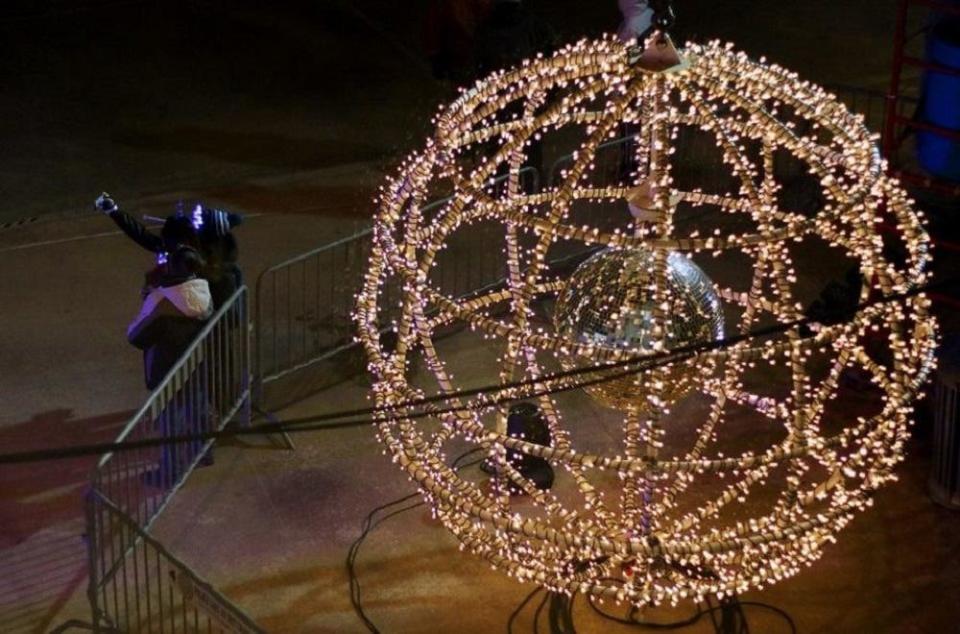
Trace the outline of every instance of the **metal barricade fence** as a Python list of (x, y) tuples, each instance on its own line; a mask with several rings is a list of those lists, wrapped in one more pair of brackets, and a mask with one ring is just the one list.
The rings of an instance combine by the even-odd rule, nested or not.
[(939, 363), (934, 377), (932, 394), (933, 420), (933, 453), (928, 481), (928, 488), (930, 496), (935, 502), (949, 509), (960, 510), (960, 364), (957, 359), (960, 348), (960, 340), (955, 336), (946, 336), (938, 352)]
[[(354, 328), (352, 318), (356, 293), (360, 290), (371, 247), (372, 229), (367, 229), (353, 235), (294, 257), (267, 268), (258, 276), (255, 293), (255, 382), (257, 393), (267, 384), (316, 364), (354, 346)], [(485, 228), (474, 228), (472, 235), (456, 235), (456, 258), (449, 267), (436, 267), (440, 274), (432, 280), (445, 293), (456, 297), (503, 278), (502, 259), (492, 257), (488, 242), (483, 240)], [(526, 191), (538, 191), (539, 173), (533, 166), (520, 169), (521, 185)], [(427, 215), (441, 208), (451, 199), (447, 197), (424, 205), (422, 212)], [(491, 186), (502, 184), (509, 176), (503, 175), (493, 179)], [(398, 289), (387, 289), (388, 294)], [(449, 257), (445, 252), (440, 258)]]
[(255, 295), (255, 370), (257, 388), (310, 365), (327, 353), (338, 350), (352, 343), (352, 327), (351, 316), (353, 297), (359, 289), (363, 270), (370, 252), (372, 229), (366, 229), (355, 234), (286, 260), (264, 270), (257, 279)]
[[(89, 560), (89, 581), (88, 592), (94, 626), (107, 631), (194, 631), (189, 622), (208, 631), (259, 632), (246, 615), (207, 586), (146, 533), (148, 529), (214, 442), (207, 440), (111, 453), (102, 457), (95, 468), (87, 501), (87, 529)], [(247, 288), (243, 286), (212, 316), (161, 383), (118, 435), (116, 443), (218, 431), (233, 419), (248, 425), (250, 413), (250, 335)], [(181, 627), (169, 620), (171, 611), (178, 611)]]
[(262, 634), (262, 630), (251, 619), (171, 553), (130, 517), (98, 492), (94, 492), (97, 501), (88, 505), (88, 534), (104, 541), (97, 542), (95, 557), (91, 564), (101, 575), (96, 597), (100, 616), (94, 631), (107, 632), (221, 632), (233, 634)]

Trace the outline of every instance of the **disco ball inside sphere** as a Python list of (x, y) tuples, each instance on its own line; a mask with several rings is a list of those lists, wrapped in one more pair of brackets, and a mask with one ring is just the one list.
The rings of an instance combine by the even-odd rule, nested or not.
[[(872, 504), (874, 493), (895, 477), (912, 416), (912, 402), (932, 368), (937, 333), (928, 298), (917, 288), (927, 281), (928, 241), (919, 212), (885, 166), (863, 119), (826, 91), (775, 65), (754, 61), (728, 46), (687, 44), (674, 56), (648, 56), (657, 38), (643, 51), (607, 38), (580, 42), (479, 82), (438, 113), (435, 132), (383, 187), (355, 318), (372, 380), (378, 438), (404, 475), (415, 481), (435, 516), (464, 547), (515, 579), (567, 594), (586, 594), (641, 606), (757, 589), (790, 577), (821, 557), (840, 531)], [(855, 302), (841, 319), (799, 326), (833, 271), (853, 271)], [(550, 434), (547, 447), (511, 435), (506, 423), (511, 404), (535, 403)], [(721, 338), (690, 356), (633, 364), (639, 380), (625, 380), (620, 359)], [(551, 489), (542, 490), (507, 459), (519, 453), (545, 460), (556, 475)], [(452, 461), (467, 448), (477, 449), (494, 468), (490, 481), (479, 469), (459, 470)], [(860, 391), (842, 387), (850, 374), (870, 378)], [(572, 272), (569, 266), (597, 249), (605, 249)], [(609, 406), (596, 408), (584, 390)]]
[[(566, 369), (581, 367), (595, 363), (598, 355), (614, 361), (713, 341), (723, 337), (723, 318), (719, 298), (710, 279), (691, 259), (675, 251), (665, 252), (659, 259), (653, 251), (642, 248), (628, 249), (604, 249), (594, 254), (574, 271), (558, 297), (553, 319), (556, 334), (562, 339), (580, 345), (588, 355), (563, 355), (560, 360)], [(663, 372), (647, 371), (585, 387), (586, 391), (603, 405), (620, 410), (648, 410), (671, 403), (688, 392), (695, 374), (687, 364), (675, 364)], [(654, 396), (648, 386), (654, 381), (664, 383)], [(664, 283), (658, 286), (657, 277), (662, 277)], [(658, 287), (663, 295), (658, 303)]]

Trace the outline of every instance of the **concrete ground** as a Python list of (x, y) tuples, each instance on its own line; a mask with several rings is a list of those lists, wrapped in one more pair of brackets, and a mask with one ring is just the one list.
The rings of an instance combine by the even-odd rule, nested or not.
[[(177, 201), (200, 199), (250, 214), (238, 233), (249, 283), (267, 265), (352, 232), (369, 220), (373, 190), (400, 155), (420, 144), (436, 106), (454, 91), (432, 80), (420, 52), (420, 24), (425, 4), (376, 0), (267, 3), (199, 0), (189, 2), (13, 1), (0, 8), (0, 134), (4, 148), (0, 169), (0, 446), (9, 451), (111, 439), (144, 396), (139, 355), (123, 341), (122, 328), (137, 310), (137, 290), (150, 258), (116, 233), (111, 222), (88, 211), (95, 194), (106, 188), (133, 212), (165, 215)], [(356, 429), (298, 438), (298, 452), (223, 446), (214, 467), (198, 472), (161, 528), (172, 547), (273, 631), (358, 631), (347, 599), (342, 560), (366, 510), (409, 490), (376, 447), (369, 429)], [(923, 499), (924, 446), (918, 443), (901, 482), (881, 494), (877, 507), (852, 525), (832, 556), (801, 576), (764, 593), (762, 599), (791, 611), (804, 632), (949, 632), (959, 604), (956, 518)], [(0, 468), (0, 632), (45, 632), (68, 617), (87, 618), (82, 599), (85, 565), (80, 500), (93, 460)], [(796, 2), (688, 0), (678, 4), (681, 28), (689, 37), (727, 39), (819, 82), (881, 88), (886, 84), (895, 2), (868, 0)], [(525, 593), (470, 556), (458, 554), (446, 533), (417, 509), (390, 520), (372, 534), (361, 556), (359, 569), (373, 619), (388, 631), (423, 631), (428, 613), (437, 632), (500, 628)], [(530, 0), (566, 40), (611, 30), (618, 20), (614, 1)], [(284, 414), (306, 414), (364, 401), (364, 386), (350, 383), (295, 406)], [(586, 631), (609, 631), (578, 607)]]
[[(0, 234), (0, 297), (5, 308), (0, 336), (0, 356), (3, 360), (3, 412), (0, 418), (0, 444), (7, 451), (111, 440), (145, 398), (141, 355), (125, 342), (124, 327), (137, 314), (142, 272), (150, 267), (153, 257), (126, 239), (109, 219), (99, 215), (36, 225)], [(64, 603), (84, 585), (86, 566), (81, 501), (94, 461), (80, 458), (54, 464), (42, 463), (0, 468), (0, 596), (0, 632), (47, 631)], [(131, 203), (128, 208), (162, 216), (181, 198), (200, 198), (249, 213), (246, 223), (237, 230), (243, 265), (252, 291), (258, 271), (285, 258), (357, 231), (367, 220), (353, 213), (383, 176), (373, 167), (357, 164), (285, 178), (253, 181), (240, 188), (212, 192), (188, 191)], [(268, 213), (280, 204), (299, 213)], [(339, 194), (315, 195), (330, 184)]]
[[(295, 452), (259, 440), (231, 443), (218, 449), (215, 466), (196, 471), (187, 490), (179, 494), (155, 529), (160, 538), (270, 632), (366, 632), (352, 609), (345, 560), (350, 545), (360, 534), (362, 520), (373, 508), (415, 491), (399, 469), (383, 456), (370, 427), (295, 434)], [(742, 601), (762, 601), (789, 613), (801, 633), (835, 634), (951, 632), (960, 618), (960, 542), (960, 514), (936, 506), (925, 495), (929, 453), (924, 428), (910, 445), (900, 481), (881, 491), (873, 508), (858, 517), (818, 563), (783, 583), (741, 596)], [(456, 540), (421, 506), (386, 520), (368, 535), (356, 563), (364, 610), (382, 632), (501, 632), (532, 586), (518, 584), (473, 555), (459, 550)], [(478, 337), (463, 333), (442, 341), (439, 350), (451, 369), (467, 387), (483, 377), (477, 373), (496, 353)], [(360, 379), (332, 388), (279, 413), (282, 419), (365, 406), (368, 386)], [(615, 441), (601, 432), (604, 409), (571, 396), (565, 421), (591, 421), (587, 426), (569, 422), (578, 449), (590, 438), (593, 450)], [(628, 632), (632, 629), (597, 617), (580, 597), (574, 609), (577, 632)], [(768, 610), (747, 607), (751, 631), (776, 634), (789, 632), (785, 623)], [(513, 632), (530, 632), (539, 597), (516, 618)], [(655, 619), (679, 618), (693, 607), (654, 611)], [(706, 618), (686, 632), (712, 632)], [(465, 472), (470, 479), (484, 478), (476, 466)], [(545, 612), (539, 623), (547, 632)], [(679, 410), (677, 423), (687, 414)]]

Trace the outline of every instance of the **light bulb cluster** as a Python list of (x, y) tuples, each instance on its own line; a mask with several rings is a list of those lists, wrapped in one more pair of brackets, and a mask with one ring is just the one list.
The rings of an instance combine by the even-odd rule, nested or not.
[[(381, 191), (371, 257), (355, 312), (379, 407), (391, 407), (426, 395), (457, 393), (458, 387), (435, 343), (439, 330), (452, 323), (464, 324), (501, 346), (499, 382), (513, 387), (456, 399), (462, 410), (438, 414), (433, 424), (404, 416), (403, 408), (378, 423), (378, 436), (392, 457), (418, 485), (435, 514), (466, 548), (518, 579), (564, 593), (581, 592), (641, 606), (761, 588), (794, 574), (820, 557), (822, 550), (895, 474), (911, 420), (911, 403), (933, 365), (936, 326), (923, 293), (896, 302), (867, 304), (871, 298), (905, 292), (927, 280), (928, 239), (907, 195), (888, 176), (863, 120), (822, 89), (775, 65), (754, 62), (728, 45), (686, 45), (681, 66), (654, 73), (631, 63), (631, 51), (612, 38), (577, 43), (481, 81), (438, 115), (435, 134)], [(846, 320), (739, 342), (635, 373), (646, 402), (617, 412), (623, 438), (606, 453), (580, 452), (574, 448), (560, 393), (612, 374), (591, 365), (662, 352), (666, 345), (629, 350), (565, 336), (536, 320), (536, 303), (554, 301), (566, 285), (549, 266), (548, 251), (561, 242), (649, 252), (649, 331), (666, 342), (667, 321), (690, 317), (672, 314), (667, 260), (674, 254), (741, 254), (752, 264), (742, 271), (743, 288), (717, 284), (728, 335), (802, 318), (793, 254), (812, 236), (842, 252), (859, 267), (861, 307)], [(502, 227), (504, 285), (461, 298), (445, 295), (432, 280), (451, 237), (468, 233), (481, 222)], [(722, 193), (675, 186), (673, 172), (683, 159), (677, 139), (683, 127), (711, 135), (736, 186)], [(583, 134), (571, 163), (556, 184), (541, 192), (527, 193), (518, 179), (531, 145), (559, 132)], [(687, 448), (673, 456), (662, 451), (669, 438), (670, 382), (681, 376), (695, 396), (708, 404)], [(827, 424), (824, 413), (848, 371), (866, 375), (876, 394), (876, 411), (841, 425)], [(815, 212), (793, 210), (781, 200), (776, 163), (786, 153), (818, 180), (823, 199)], [(549, 448), (507, 435), (504, 398), (528, 399), (540, 405), (551, 431)], [(627, 124), (635, 132), (631, 182), (603, 182), (595, 167), (599, 147)], [(749, 411), (781, 435), (766, 448), (725, 454), (718, 446), (737, 411)], [(465, 441), (483, 448), (498, 469), (490, 483), (464, 476), (446, 465), (453, 443)], [(707, 208), (748, 223), (748, 231), (679, 231), (679, 209)], [(507, 449), (547, 458), (559, 475), (552, 491), (540, 491), (508, 462)], [(571, 221), (576, 204), (622, 205), (628, 226), (614, 230)], [(743, 377), (760, 366), (780, 369), (787, 378), (782, 394), (760, 394)], [(421, 210), (443, 182), (453, 190), (449, 202), (429, 215)], [(884, 219), (900, 231), (900, 255), (892, 255), (878, 228)], [(623, 203), (640, 187), (651, 208), (631, 219)], [(433, 387), (416, 387), (409, 374), (417, 362), (427, 367)], [(580, 375), (553, 371), (559, 361), (574, 358), (588, 370)], [(391, 325), (397, 336), (385, 347), (381, 332)], [(492, 178), (509, 174), (505, 188), (490, 188)]]

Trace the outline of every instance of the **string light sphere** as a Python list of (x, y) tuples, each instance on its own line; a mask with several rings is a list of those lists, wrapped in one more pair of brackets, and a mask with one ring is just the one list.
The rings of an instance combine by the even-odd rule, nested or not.
[[(381, 190), (371, 256), (355, 313), (378, 406), (395, 409), (376, 426), (385, 450), (418, 486), (437, 517), (464, 547), (514, 577), (561, 593), (583, 593), (641, 606), (757, 589), (791, 576), (820, 557), (825, 544), (871, 503), (873, 492), (894, 478), (912, 416), (911, 403), (932, 367), (936, 326), (923, 293), (893, 303), (869, 300), (910, 290), (927, 278), (928, 242), (919, 213), (885, 168), (865, 123), (832, 95), (775, 65), (753, 61), (727, 44), (687, 45), (667, 68), (645, 62), (639, 51), (609, 38), (578, 43), (482, 80), (438, 114), (435, 133)], [(592, 289), (580, 274), (555, 266), (560, 254), (606, 248), (588, 268), (609, 259), (612, 272), (643, 261), (644, 339), (602, 345), (567, 327), (580, 301), (618, 316), (625, 311), (611, 281)], [(797, 270), (803, 254), (819, 249), (837, 253), (855, 268), (857, 306), (845, 318), (704, 349), (691, 358), (662, 357), (676, 344), (738, 335), (803, 318), (817, 271)], [(497, 392), (465, 392), (431, 419), (412, 418), (404, 401), (462, 390), (438, 337), (457, 324), (468, 327), (498, 353), (497, 366), (486, 379), (506, 386)], [(463, 297), (450, 290), (445, 275), (459, 266), (452, 244), (471, 244), (497, 256), (504, 281)], [(507, 399), (536, 402), (550, 428), (550, 447), (507, 435)], [(548, 187), (529, 193), (519, 178), (530, 157), (571, 142), (574, 156)], [(466, 443), (483, 449), (497, 468), (490, 482), (449, 468), (447, 460)], [(547, 459), (557, 474), (552, 490), (540, 490), (509, 463), (507, 449)], [(633, 138), (619, 170), (603, 169), (604, 143), (627, 130)], [(609, 430), (610, 443), (578, 450), (573, 441), (582, 427)], [(643, 389), (615, 363), (654, 355), (663, 362), (642, 368)], [(812, 180), (817, 195), (801, 205), (790, 191), (797, 178)], [(627, 405), (611, 409), (580, 398), (585, 387)], [(690, 138), (708, 139), (714, 162), (688, 154)], [(688, 265), (702, 272), (679, 284), (671, 274)], [(426, 204), (445, 189), (452, 195), (439, 209)], [(896, 228), (896, 242), (880, 232), (880, 222)], [(842, 387), (852, 377), (861, 377), (861, 388)], [(799, 166), (787, 180), (783, 164)]]

